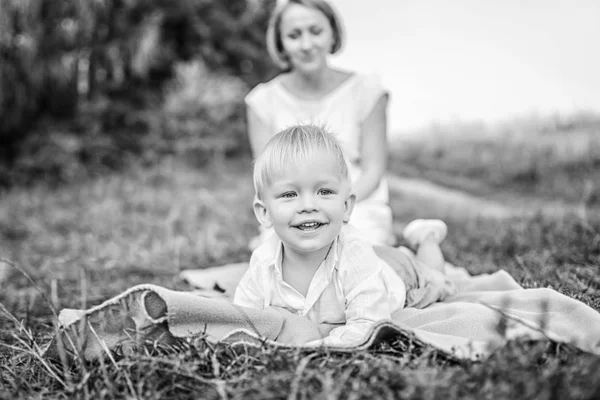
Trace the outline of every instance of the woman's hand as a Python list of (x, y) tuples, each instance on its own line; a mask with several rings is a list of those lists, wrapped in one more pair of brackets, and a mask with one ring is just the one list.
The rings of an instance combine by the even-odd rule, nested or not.
[(387, 144), (387, 115), (388, 95), (386, 94), (379, 99), (371, 112), (363, 122), (361, 132), (361, 146), (360, 165), (362, 173), (354, 185), (354, 191), (357, 197), (357, 203), (370, 196), (378, 187), (382, 178), (386, 172), (388, 155)]

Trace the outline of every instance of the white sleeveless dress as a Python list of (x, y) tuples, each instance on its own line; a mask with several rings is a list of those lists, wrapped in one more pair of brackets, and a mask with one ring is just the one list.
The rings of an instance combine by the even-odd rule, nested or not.
[[(309, 100), (299, 98), (283, 87), (280, 75), (268, 82), (257, 85), (245, 98), (245, 103), (261, 120), (271, 136), (286, 128), (299, 123), (313, 123), (323, 126), (329, 131), (336, 135), (342, 146), (349, 164), (349, 169), (353, 182), (361, 175), (360, 161), (361, 125), (369, 115), (380, 98), (388, 93), (376, 75), (354, 74), (334, 90), (321, 99)], [(363, 235), (366, 240), (374, 244), (394, 244), (392, 228), (392, 215), (390, 207), (387, 182), (383, 178), (378, 188), (367, 198), (356, 204), (350, 221)]]

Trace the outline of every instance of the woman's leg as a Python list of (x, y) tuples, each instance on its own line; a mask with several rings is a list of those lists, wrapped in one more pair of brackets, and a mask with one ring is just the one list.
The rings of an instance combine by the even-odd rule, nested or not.
[(442, 220), (427, 220), (417, 219), (407, 225), (403, 232), (404, 237), (416, 251), (416, 257), (419, 261), (444, 274), (444, 267), (445, 261), (441, 250), (439, 244), (445, 237), (447, 233), (447, 226)]

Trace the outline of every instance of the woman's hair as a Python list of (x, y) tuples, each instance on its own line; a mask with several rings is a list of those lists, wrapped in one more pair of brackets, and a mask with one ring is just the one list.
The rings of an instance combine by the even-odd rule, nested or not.
[(331, 25), (334, 41), (330, 53), (333, 54), (337, 52), (341, 49), (344, 42), (344, 33), (342, 23), (338, 14), (330, 4), (324, 0), (279, 0), (271, 15), (266, 35), (267, 49), (270, 56), (274, 63), (283, 70), (289, 71), (293, 68), (284, 52), (281, 36), (281, 30), (280, 26), (283, 13), (290, 4), (296, 4), (315, 9), (323, 13)]
[(318, 126), (310, 124), (304, 125), (295, 125), (280, 132), (270, 139), (255, 161), (253, 178), (256, 195), (259, 199), (261, 192), (271, 181), (274, 176), (283, 173), (285, 169), (303, 162), (310, 162), (318, 151), (324, 151), (337, 161), (340, 177), (345, 180), (349, 179), (348, 167), (340, 144), (333, 134)]

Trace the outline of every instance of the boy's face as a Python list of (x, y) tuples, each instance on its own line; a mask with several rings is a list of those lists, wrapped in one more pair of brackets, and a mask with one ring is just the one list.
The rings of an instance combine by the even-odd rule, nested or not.
[(315, 154), (309, 162), (303, 162), (285, 169), (271, 179), (270, 184), (261, 191), (261, 199), (255, 201), (254, 208), (258, 220), (267, 227), (273, 226), (276, 233), (286, 247), (286, 251), (294, 251), (300, 253), (311, 253), (328, 248), (340, 231), (344, 222), (348, 221), (354, 205), (355, 197), (350, 191), (349, 182), (341, 177), (336, 160), (323, 150)]

